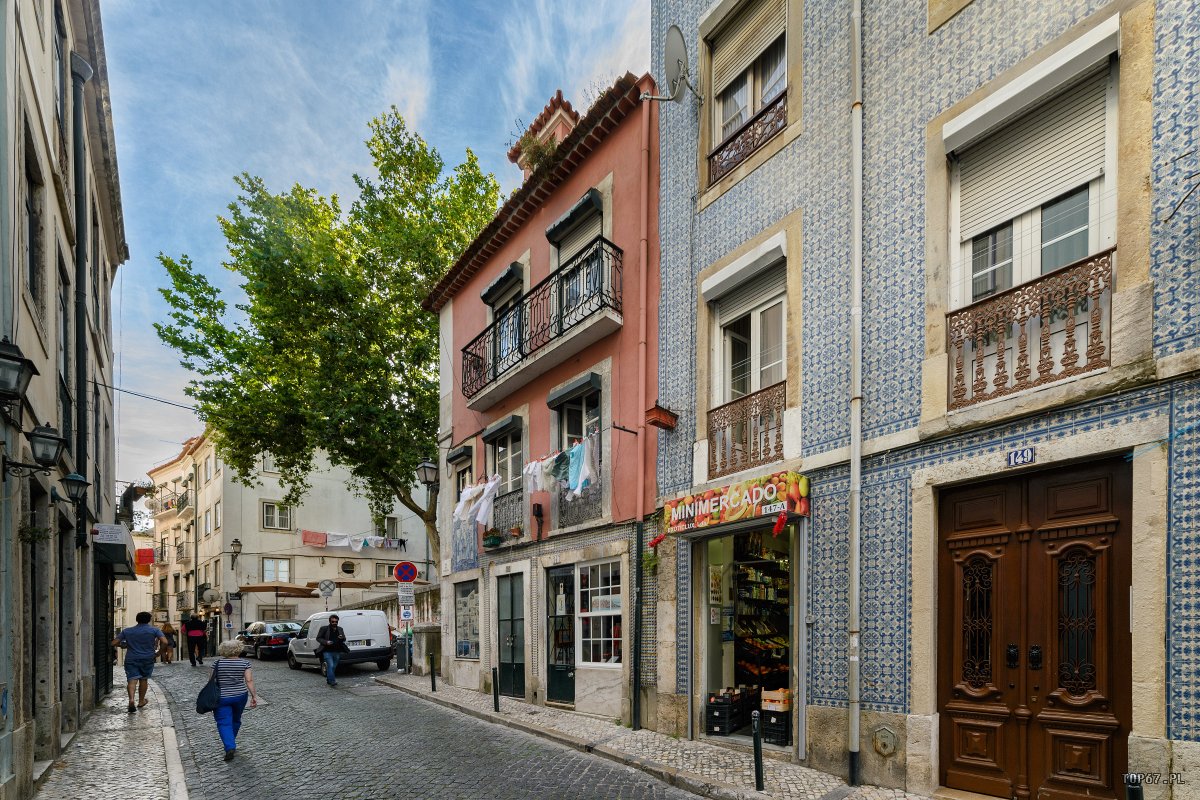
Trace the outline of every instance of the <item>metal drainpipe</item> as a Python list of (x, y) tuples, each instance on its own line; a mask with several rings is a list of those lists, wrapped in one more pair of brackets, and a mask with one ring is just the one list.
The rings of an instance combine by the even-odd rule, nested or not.
[(858, 786), (860, 775), (859, 750), (861, 711), (860, 666), (860, 517), (862, 378), (862, 302), (863, 170), (862, 161), (863, 129), (861, 0), (851, 0), (851, 70), (852, 90), (851, 123), (851, 167), (852, 177), (851, 220), (851, 381), (850, 404), (849, 572), (848, 671), (849, 724), (848, 729), (849, 783)]
[(634, 596), (632, 688), (632, 714), (631, 726), (634, 731), (641, 730), (641, 652), (643, 575), (642, 563), (644, 528), (646, 483), (646, 458), (647, 448), (645, 419), (647, 406), (648, 250), (649, 177), (650, 115), (655, 102), (647, 98), (655, 92), (654, 80), (647, 78), (648, 84), (641, 96), (642, 106), (640, 148), (639, 264), (638, 335), (638, 408), (637, 431), (638, 458), (636, 484), (637, 490), (635, 534), (636, 538), (634, 574), (635, 578)]
[[(87, 478), (88, 404), (87, 379), (87, 349), (86, 318), (87, 308), (88, 212), (84, 104), (84, 84), (93, 76), (93, 68), (73, 50), (70, 55), (73, 93), (73, 160), (75, 212), (75, 290), (74, 294), (76, 399), (76, 443), (75, 462), (77, 471)], [(76, 520), (76, 526), (87, 526), (87, 495), (78, 505), (81, 519)]]

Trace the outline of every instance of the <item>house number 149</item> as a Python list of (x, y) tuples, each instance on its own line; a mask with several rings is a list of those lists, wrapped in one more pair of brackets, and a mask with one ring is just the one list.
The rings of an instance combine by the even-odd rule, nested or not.
[(1031, 464), (1036, 461), (1036, 449), (1032, 447), (1028, 447), (1011, 451), (1007, 453), (1007, 466), (1014, 467)]

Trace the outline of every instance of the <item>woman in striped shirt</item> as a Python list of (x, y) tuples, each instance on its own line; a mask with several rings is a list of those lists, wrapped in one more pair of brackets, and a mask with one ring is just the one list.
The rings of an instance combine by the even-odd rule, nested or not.
[(220, 691), (220, 706), (214, 710), (214, 717), (225, 751), (225, 761), (231, 761), (236, 753), (236, 737), (241, 725), (241, 718), (248, 701), (251, 707), (257, 706), (257, 701), (250, 661), (241, 657), (242, 645), (237, 639), (221, 642), (217, 649), (220, 657), (212, 666)]

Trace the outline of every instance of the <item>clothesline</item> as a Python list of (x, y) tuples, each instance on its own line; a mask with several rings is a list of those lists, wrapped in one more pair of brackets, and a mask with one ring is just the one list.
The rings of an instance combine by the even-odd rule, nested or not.
[(360, 552), (365, 548), (388, 549), (406, 549), (406, 540), (389, 538), (376, 535), (346, 534), (307, 530), (300, 530), (302, 544), (313, 547), (348, 547), (355, 552)]

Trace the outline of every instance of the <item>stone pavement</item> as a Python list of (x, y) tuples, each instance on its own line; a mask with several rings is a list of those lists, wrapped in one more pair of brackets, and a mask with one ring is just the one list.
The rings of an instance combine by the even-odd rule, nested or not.
[(924, 800), (905, 791), (872, 786), (850, 787), (835, 776), (774, 758), (764, 758), (764, 793), (754, 792), (753, 757), (738, 750), (702, 741), (686, 741), (648, 730), (633, 731), (614, 722), (584, 714), (532, 705), (507, 697), (500, 698), (501, 713), (494, 713), (492, 696), (438, 682), (437, 693), (431, 693), (429, 678), (392, 673), (375, 678), (380, 683), (443, 706), (460, 709), (481, 719), (529, 732), (642, 770), (669, 783), (704, 796), (727, 798), (769, 798), (784, 800)]
[(134, 714), (128, 714), (124, 681), (119, 681), (100, 707), (93, 711), (64, 753), (51, 764), (35, 800), (81, 800), (85, 798), (119, 797), (123, 800), (186, 800), (186, 793), (171, 793), (168, 764), (168, 744), (174, 748), (171, 714), (160, 690), (152, 681), (148, 695), (149, 705)]
[(453, 800), (514, 800), (530, 798), (685, 800), (694, 795), (627, 766), (414, 698), (372, 681), (381, 674), (374, 665), (353, 665), (339, 671), (337, 689), (328, 688), (316, 670), (290, 671), (283, 661), (251, 661), (261, 704), (245, 712), (236, 759), (226, 764), (211, 715), (197, 716), (192, 705), (209, 672), (184, 664), (155, 670), (155, 679), (171, 703), (190, 800), (271, 800), (309, 796), (342, 800)]

